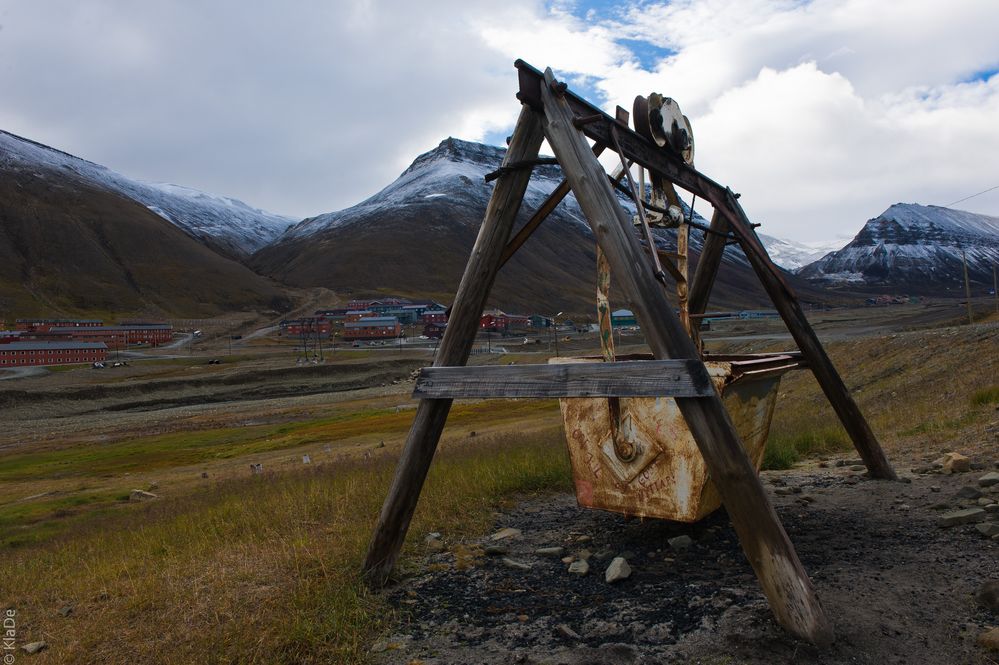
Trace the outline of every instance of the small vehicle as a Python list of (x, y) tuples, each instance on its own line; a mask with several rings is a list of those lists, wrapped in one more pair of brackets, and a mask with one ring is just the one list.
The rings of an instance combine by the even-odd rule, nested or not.
[(101, 369), (105, 368), (105, 364), (102, 362), (93, 362), (92, 367), (94, 369)]

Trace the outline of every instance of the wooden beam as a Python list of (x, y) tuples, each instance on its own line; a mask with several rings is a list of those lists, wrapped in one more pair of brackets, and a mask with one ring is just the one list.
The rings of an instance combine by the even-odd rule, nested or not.
[(715, 210), (712, 216), (709, 228), (711, 232), (707, 232), (691, 283), (689, 295), (689, 311), (691, 316), (695, 321), (699, 320), (699, 316), (705, 312), (718, 271), (722, 261), (727, 240), (725, 236), (728, 232), (729, 225), (726, 217)]
[(430, 367), (422, 369), (413, 392), (413, 397), (424, 399), (487, 398), (634, 397), (701, 397), (714, 395), (714, 389), (703, 363), (693, 360), (662, 360), (658, 361), (640, 361), (483, 366)]
[(726, 200), (715, 209), (725, 214), (744, 252), (824, 392), (869, 470), (871, 477), (895, 480), (897, 476), (872, 430), (805, 316), (795, 295), (767, 254), (734, 195), (728, 190)]
[[(513, 256), (542, 223), (555, 209), (568, 194), (570, 190), (567, 182), (563, 180), (549, 195), (525, 224), (514, 236), (503, 250), (500, 263), (501, 267)], [(595, 156), (599, 156), (604, 151), (604, 146), (600, 144), (594, 144), (593, 151)]]
[[(520, 169), (502, 176), (494, 188), (476, 241), (454, 300), (447, 328), (433, 364), (448, 366), (465, 364), (471, 351), (481, 315), (500, 265), (501, 252), (509, 239), (531, 176), (531, 169)], [(449, 399), (421, 400), (365, 558), (363, 574), (370, 585), (379, 586), (387, 582), (400, 551), (452, 403)], [(503, 165), (537, 158), (543, 138), (541, 117), (527, 106), (522, 108)]]
[[(793, 634), (819, 645), (832, 641), (832, 629), (817, 598), (812, 585), (774, 511), (717, 392), (709, 398), (677, 398), (678, 405), (714, 480), (747, 556), (778, 621)], [(629, 228), (630, 220), (616, 199), (600, 164), (592, 155), (581, 132), (573, 124), (573, 111), (549, 68), (539, 92), (546, 117), (545, 133), (576, 197), (610, 263), (616, 280), (636, 313), (656, 359), (698, 359), (697, 349), (682, 327)]]

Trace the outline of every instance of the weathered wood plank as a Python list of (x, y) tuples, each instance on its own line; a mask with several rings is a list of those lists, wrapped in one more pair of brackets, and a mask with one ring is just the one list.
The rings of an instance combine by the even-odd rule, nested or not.
[[(708, 398), (677, 398), (677, 403), (716, 483), (748, 559), (756, 572), (763, 590), (778, 621), (793, 634), (821, 645), (832, 640), (832, 630), (811, 583), (773, 509), (718, 394)], [(599, 163), (592, 155), (582, 135), (573, 125), (573, 112), (567, 100), (551, 90), (556, 80), (549, 69), (539, 91), (546, 118), (545, 133), (579, 203), (609, 261), (617, 282), (639, 319), (649, 345), (657, 359), (681, 358), (698, 359), (698, 353), (693, 341), (688, 337), (630, 230), (628, 216), (618, 203)]]
[[(454, 301), (447, 328), (435, 359), (435, 365), (451, 366), (464, 364), (470, 355), (481, 315), (500, 265), (502, 251), (508, 241), (530, 179), (531, 170), (521, 169), (502, 176), (496, 184)], [(451, 399), (421, 401), (403, 449), (396, 473), (382, 509), (363, 566), (363, 574), (370, 585), (379, 586), (387, 582), (399, 554), (452, 403)], [(537, 158), (543, 138), (541, 117), (527, 106), (522, 109), (503, 165)]]
[(667, 360), (663, 361), (630, 361), (610, 363), (576, 363), (465, 367), (429, 367), (421, 369), (412, 397), (424, 399), (491, 398), (629, 397), (662, 396), (698, 397), (714, 395), (714, 389), (702, 362), (689, 360)]
[(727, 219), (716, 210), (712, 216), (709, 229), (715, 233), (707, 233), (703, 244), (701, 253), (696, 265), (690, 288), (688, 301), (690, 316), (696, 320), (705, 312), (723, 257), (726, 244), (726, 236), (729, 227)]

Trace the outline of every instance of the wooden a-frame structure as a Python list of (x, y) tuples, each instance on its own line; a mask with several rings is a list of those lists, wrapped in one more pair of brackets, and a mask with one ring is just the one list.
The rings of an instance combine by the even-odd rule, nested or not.
[[(498, 270), (568, 193), (572, 190), (629, 305), (636, 313), (655, 360), (647, 362), (646, 378), (662, 378), (659, 395), (674, 397), (715, 483), (744, 550), (778, 622), (793, 635), (819, 645), (831, 642), (833, 632), (812, 585), (767, 496), (717, 391), (712, 387), (694, 340), (687, 334), (632, 230), (630, 217), (620, 204), (596, 155), (605, 148), (617, 151), (623, 159), (708, 201), (715, 210), (689, 290), (689, 310), (692, 318), (705, 310), (728, 237), (735, 237), (874, 478), (897, 478), (877, 440), (806, 319), (793, 292), (762, 246), (734, 193), (687, 165), (680, 156), (651, 142), (574, 94), (548, 70), (544, 74), (518, 59), (520, 89), (517, 96), (523, 105), (478, 235), (454, 301), (448, 325), (433, 365), (439, 376), (443, 368), (464, 366), (470, 355), (481, 315)], [(454, 398), (488, 393), (491, 397), (528, 396), (567, 397), (628, 395), (628, 376), (608, 381), (606, 366), (594, 365), (560, 366), (573, 371), (552, 370), (552, 366), (519, 366), (515, 377), (498, 375), (491, 391), (489, 377), (478, 376), (474, 392), (463, 390), (461, 378), (502, 368), (471, 368), (459, 371), (457, 380), (421, 400), (366, 556), (363, 573), (373, 587), (386, 583), (397, 559)], [(566, 177), (515, 237), (510, 237), (541, 145), (546, 137)]]

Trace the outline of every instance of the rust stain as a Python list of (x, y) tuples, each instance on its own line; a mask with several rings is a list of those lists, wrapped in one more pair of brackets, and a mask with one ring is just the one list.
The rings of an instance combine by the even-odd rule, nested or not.
[[(566, 398), (559, 401), (568, 436), (567, 442), (579, 505), (639, 516), (693, 522), (701, 519), (721, 506), (720, 495), (711, 480), (705, 463), (674, 400), (668, 397), (618, 398), (619, 427), (614, 427), (608, 398)], [(706, 366), (745, 445), (750, 459), (758, 470), (761, 465), (780, 378), (787, 367), (745, 376), (733, 371), (733, 362), (727, 361), (707, 361)], [(559, 359), (559, 362), (597, 362), (601, 359)], [(621, 448), (635, 450), (630, 459), (621, 457)]]

